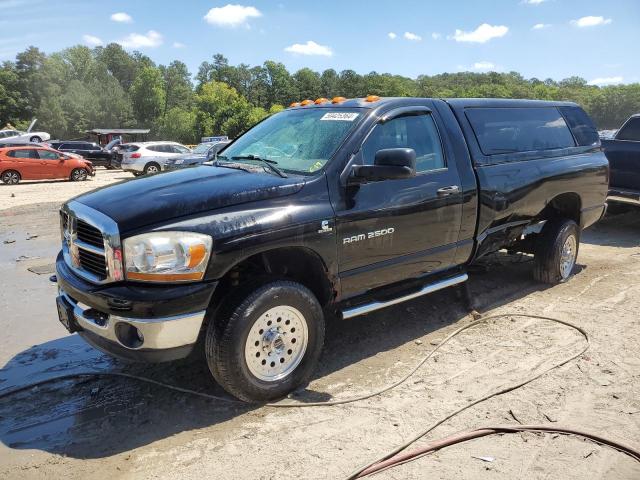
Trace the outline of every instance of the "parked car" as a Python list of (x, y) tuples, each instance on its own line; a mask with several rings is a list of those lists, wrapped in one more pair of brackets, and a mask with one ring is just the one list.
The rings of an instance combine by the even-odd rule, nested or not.
[(157, 173), (163, 170), (167, 159), (178, 155), (191, 153), (190, 149), (176, 142), (166, 142), (157, 141), (153, 142), (136, 142), (121, 145), (117, 153), (116, 164), (125, 171), (131, 172), (137, 176)]
[(83, 157), (91, 161), (94, 166), (103, 166), (109, 169), (114, 168), (112, 162), (113, 154), (106, 150), (96, 143), (85, 141), (55, 141), (50, 143), (52, 148), (65, 153), (74, 153)]
[[(555, 284), (569, 280), (576, 262), (581, 231), (599, 220), (606, 210), (608, 163), (588, 115), (575, 103), (522, 100), (391, 98), (370, 97), (362, 99), (305, 102), (269, 117), (236, 139), (218, 158), (219, 162), (102, 188), (69, 201), (61, 209), (64, 240), (56, 262), (60, 322), (101, 350), (133, 360), (164, 361), (183, 357), (196, 350), (202, 350), (213, 376), (228, 392), (245, 401), (264, 401), (281, 397), (308, 381), (323, 349), (326, 310), (348, 319), (467, 281), (467, 267), (480, 257), (503, 248), (534, 255), (532, 276), (540, 282)], [(392, 328), (403, 328), (399, 317)]]
[(75, 158), (47, 147), (24, 146), (7, 148), (0, 146), (0, 179), (6, 184), (12, 185), (24, 180), (67, 178), (74, 181), (86, 180), (89, 175), (94, 176), (95, 172), (91, 162), (81, 158)]
[(38, 143), (49, 140), (51, 138), (49, 134), (41, 131), (37, 132), (33, 132), (32, 129), (38, 119), (34, 119), (30, 125), (26, 132), (13, 129), (0, 130), (0, 144), (11, 143), (19, 143), (23, 144), (32, 143)]
[(218, 152), (231, 143), (230, 139), (225, 141), (201, 143), (193, 149), (192, 153), (180, 155), (167, 159), (164, 166), (166, 170), (170, 170), (199, 165), (209, 160), (212, 160)]
[(627, 206), (640, 206), (640, 113), (630, 117), (617, 132), (613, 139), (602, 139), (602, 145), (609, 161), (611, 174), (608, 201), (612, 206), (619, 210)]

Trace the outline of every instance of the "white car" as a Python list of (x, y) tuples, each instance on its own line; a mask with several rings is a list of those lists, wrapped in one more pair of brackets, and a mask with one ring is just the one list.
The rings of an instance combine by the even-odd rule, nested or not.
[(157, 173), (165, 169), (165, 164), (168, 159), (182, 154), (191, 153), (190, 149), (176, 142), (156, 141), (151, 142), (135, 142), (121, 145), (118, 151), (117, 155), (121, 168), (125, 171), (132, 172), (135, 176)]
[(33, 132), (32, 129), (38, 119), (34, 119), (30, 125), (26, 132), (10, 129), (0, 130), (0, 144), (7, 143), (39, 143), (50, 140), (51, 136), (46, 132)]

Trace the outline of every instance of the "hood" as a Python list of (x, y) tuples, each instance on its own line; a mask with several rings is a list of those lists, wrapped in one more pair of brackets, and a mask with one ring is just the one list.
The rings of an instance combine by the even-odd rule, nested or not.
[(200, 166), (126, 181), (99, 189), (74, 199), (105, 214), (117, 222), (122, 232), (184, 216), (234, 205), (284, 196), (295, 193), (301, 189), (304, 184), (304, 178), (300, 177), (281, 178), (258, 169), (254, 172), (211, 166)]

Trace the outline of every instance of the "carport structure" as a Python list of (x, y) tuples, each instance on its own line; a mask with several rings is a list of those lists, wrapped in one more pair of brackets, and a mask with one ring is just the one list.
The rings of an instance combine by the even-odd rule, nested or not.
[[(151, 131), (148, 129), (136, 129), (106, 128), (98, 128), (85, 132), (89, 134), (97, 136), (98, 142), (99, 144), (104, 146), (116, 138), (121, 138), (124, 143), (131, 141), (145, 141), (147, 134)], [(131, 137), (125, 139), (125, 136)]]

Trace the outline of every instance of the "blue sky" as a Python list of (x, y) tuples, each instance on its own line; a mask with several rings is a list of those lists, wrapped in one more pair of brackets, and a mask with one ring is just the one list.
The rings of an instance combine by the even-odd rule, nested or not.
[(94, 45), (116, 41), (130, 50), (138, 49), (157, 62), (166, 64), (175, 58), (184, 61), (195, 74), (200, 63), (218, 52), (227, 56), (232, 64), (245, 63), (255, 65), (269, 59), (283, 62), (292, 72), (304, 66), (320, 71), (327, 68), (339, 70), (350, 68), (362, 73), (373, 71), (394, 73), (410, 76), (460, 71), (517, 71), (528, 77), (560, 79), (577, 74), (596, 84), (640, 82), (637, 47), (640, 43), (640, 0), (446, 0), (344, 1), (332, 0), (241, 0), (221, 1), (199, 0), (107, 0), (0, 0), (0, 61), (11, 59), (30, 44), (50, 53), (75, 44)]

